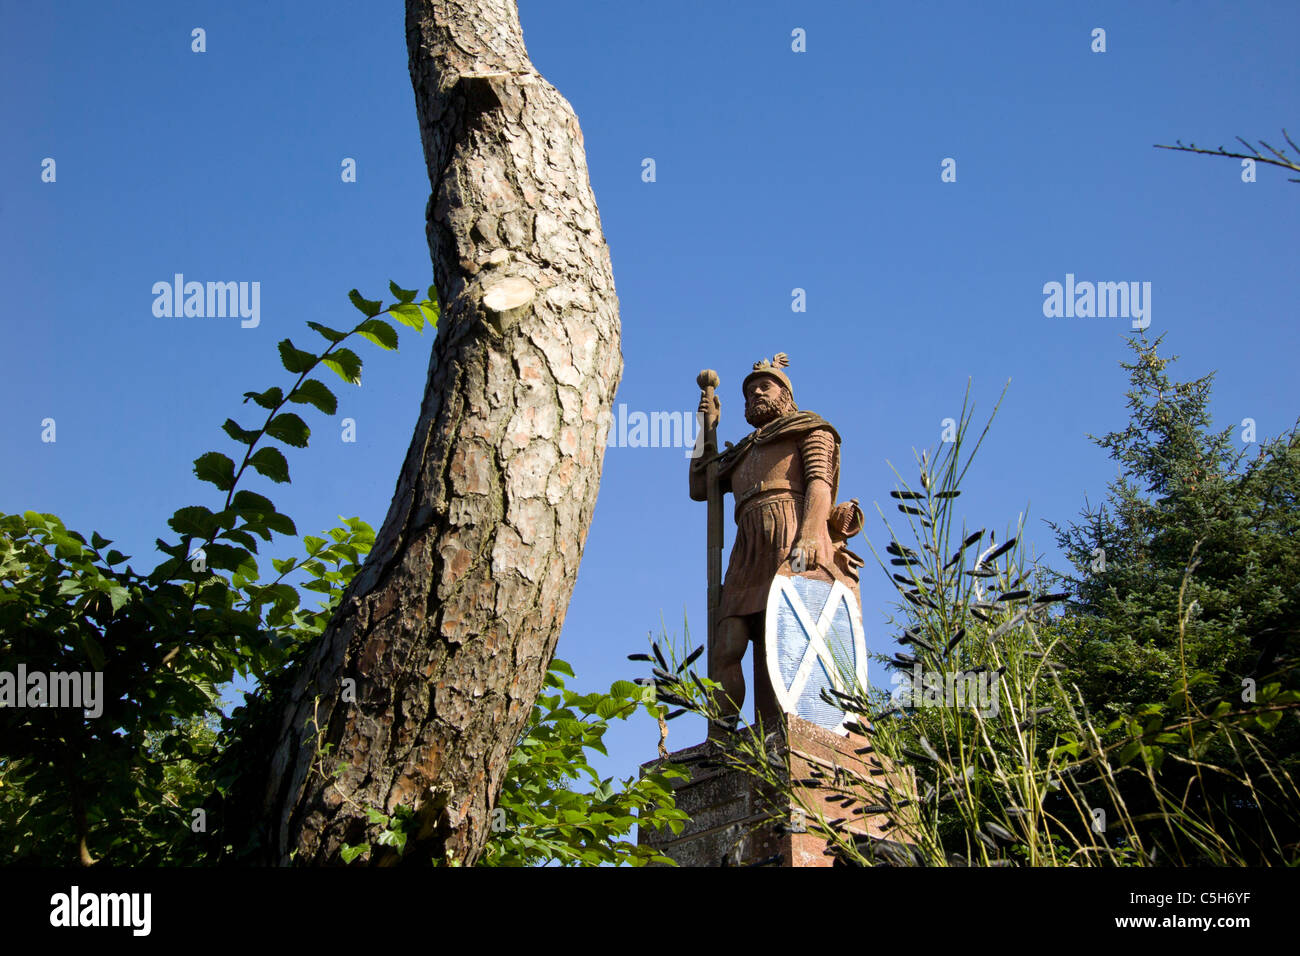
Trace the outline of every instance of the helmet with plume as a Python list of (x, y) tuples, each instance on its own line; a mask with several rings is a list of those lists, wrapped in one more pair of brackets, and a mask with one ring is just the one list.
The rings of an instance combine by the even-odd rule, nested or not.
[(788, 355), (780, 351), (771, 360), (763, 359), (753, 363), (753, 371), (742, 381), (742, 393), (746, 389), (749, 383), (758, 377), (765, 376), (772, 378), (782, 384), (793, 397), (792, 383), (783, 370), (789, 365)]

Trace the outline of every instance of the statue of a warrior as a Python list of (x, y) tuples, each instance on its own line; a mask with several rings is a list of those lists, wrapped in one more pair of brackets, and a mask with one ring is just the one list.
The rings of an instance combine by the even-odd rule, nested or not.
[(813, 412), (799, 410), (794, 401), (786, 354), (778, 353), (773, 359), (757, 362), (742, 384), (746, 420), (756, 431), (718, 453), (716, 435), (721, 406), (714, 392), (716, 373), (703, 371), (698, 380), (703, 392), (698, 410), (702, 417), (700, 453), (691, 460), (689, 478), (691, 499), (710, 502), (710, 578), (719, 576), (721, 543), (721, 495), (733, 494), (736, 535), (725, 577), (720, 589), (710, 580), (708, 675), (723, 686), (716, 703), (724, 718), (724, 727), (733, 726), (746, 696), (742, 660), (748, 643), (755, 642), (755, 703), (759, 717), (766, 720), (780, 712), (764, 663), (765, 614), (774, 579), (779, 573), (829, 583), (842, 582), (858, 603), (858, 570), (863, 561), (845, 547), (846, 540), (861, 530), (864, 518), (856, 500), (836, 505), (840, 465), (840, 436), (828, 422)]

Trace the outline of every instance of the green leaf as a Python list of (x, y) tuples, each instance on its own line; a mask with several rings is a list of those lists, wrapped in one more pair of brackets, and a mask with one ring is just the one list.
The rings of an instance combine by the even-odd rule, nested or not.
[(216, 516), (207, 508), (203, 506), (191, 506), (178, 509), (168, 521), (168, 525), (179, 534), (205, 539), (216, 534), (217, 526)]
[(1256, 719), (1262, 729), (1266, 731), (1270, 731), (1274, 729), (1280, 721), (1283, 715), (1283, 711), (1269, 711), (1257, 715)]
[(576, 677), (572, 668), (566, 661), (555, 657), (552, 661), (549, 669), (566, 675), (571, 678)]
[(400, 322), (418, 331), (422, 330), (426, 322), (426, 312), (419, 305), (407, 303), (395, 305), (389, 310), (390, 314)]
[(319, 323), (312, 321), (305, 323), (332, 344), (340, 341), (346, 337), (347, 333), (341, 332)]
[(350, 863), (369, 849), (368, 845), (353, 845), (343, 844), (340, 851), (340, 856), (345, 865)]
[(333, 393), (321, 382), (315, 379), (307, 379), (295, 388), (289, 395), (289, 401), (300, 404), (311, 404), (327, 415), (334, 415), (337, 410), (337, 400)]
[(287, 461), (284, 456), (277, 448), (267, 446), (260, 449), (249, 459), (249, 463), (261, 474), (278, 483), (285, 483), (290, 481)]
[(155, 544), (158, 550), (174, 558), (186, 558), (186, 550), (183, 544), (179, 543), (172, 545), (164, 541), (160, 538), (155, 538)]
[(113, 611), (116, 613), (130, 600), (130, 593), (128, 589), (121, 586), (114, 586), (109, 589), (109, 595)]
[(273, 530), (286, 535), (296, 535), (296, 527), (293, 521), (286, 515), (279, 513), (271, 513), (264, 516), (265, 524)]
[(392, 294), (400, 303), (408, 303), (413, 301), (416, 295), (418, 290), (405, 290), (400, 288), (390, 279), (389, 287)]
[(220, 491), (229, 491), (235, 484), (233, 461), (225, 455), (215, 452), (208, 452), (194, 460), (194, 473), (200, 480), (212, 482)]
[[(236, 530), (242, 535), (256, 535), (269, 543), (272, 539), (271, 531), (265, 526), (263, 515), (254, 515)], [(243, 544), (243, 538), (231, 538)], [(226, 537), (224, 534), (218, 537)]]
[(104, 670), (106, 665), (106, 658), (100, 645), (94, 638), (79, 629), (78, 634), (83, 648), (92, 666), (93, 670), (100, 671)]
[(231, 529), (223, 532), (218, 536), (235, 542), (245, 547), (254, 553), (257, 553), (257, 543), (255, 538), (245, 530), (239, 529)]
[(96, 532), (92, 532), (91, 541), (92, 547), (96, 550), (102, 550), (108, 545), (112, 543), (112, 541), (105, 538)]
[(299, 606), (300, 596), (292, 586), (282, 583), (269, 586), (268, 593), (273, 596), (276, 614), (287, 615)]
[(598, 703), (595, 709), (595, 713), (602, 719), (607, 720), (634, 706), (628, 702), (610, 698), (606, 698)]
[(357, 326), (355, 331), (364, 338), (387, 350), (392, 350), (398, 348), (398, 335), (391, 325), (379, 318), (368, 319)]
[(294, 447), (307, 447), (310, 430), (306, 424), (297, 414), (290, 412), (284, 412), (274, 417), (266, 426), (266, 432), (272, 437)]
[(639, 699), (641, 689), (640, 686), (630, 681), (623, 680), (619, 680), (611, 684), (609, 692), (610, 696), (623, 699), (634, 700)]
[(567, 737), (582, 738), (585, 726), (582, 722), (570, 717), (557, 719), (554, 723), (557, 731), (561, 734)]
[(257, 566), (251, 555), (245, 549), (214, 542), (204, 546), (208, 568), (213, 569), (244, 572), (251, 580), (256, 580), (258, 575)]
[(283, 391), (278, 387), (272, 387), (261, 393), (249, 391), (244, 393), (246, 403), (250, 398), (261, 407), (269, 409), (277, 407), (283, 400)]
[(317, 361), (318, 357), (311, 353), (300, 350), (293, 346), (291, 340), (287, 338), (278, 343), (278, 347), (282, 363), (287, 371), (297, 374), (305, 371)]
[(258, 516), (275, 512), (275, 507), (270, 499), (262, 495), (246, 490), (239, 490), (231, 499), (231, 509), (243, 516), (247, 517), (251, 515)]
[(361, 296), (357, 289), (353, 289), (348, 293), (351, 303), (368, 318), (372, 318), (382, 311), (382, 303), (379, 301), (374, 301), (368, 300)]
[(350, 384), (360, 384), (361, 378), (362, 361), (355, 353), (348, 349), (339, 349), (321, 359), (322, 363), (339, 375), (342, 379)]
[(250, 446), (258, 439), (260, 432), (253, 430), (247, 430), (238, 425), (233, 419), (227, 418), (222, 427), (225, 432), (234, 440)]
[(114, 549), (109, 550), (105, 558), (106, 563), (111, 566), (125, 561), (129, 559), (129, 557)]

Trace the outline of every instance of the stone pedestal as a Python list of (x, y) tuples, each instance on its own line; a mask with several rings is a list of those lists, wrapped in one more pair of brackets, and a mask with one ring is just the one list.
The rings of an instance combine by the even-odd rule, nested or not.
[[(666, 761), (681, 765), (690, 773), (690, 780), (674, 782), (675, 804), (692, 818), (679, 835), (666, 831), (640, 831), (639, 843), (654, 847), (683, 866), (748, 866), (819, 867), (835, 865), (836, 856), (827, 853), (827, 841), (814, 831), (819, 810), (827, 821), (843, 820), (841, 826), (858, 839), (885, 836), (886, 815), (853, 813), (855, 809), (878, 802), (859, 782), (870, 775), (872, 784), (888, 779), (902, 801), (913, 789), (878, 763), (874, 754), (858, 752), (869, 746), (868, 739), (856, 734), (838, 735), (797, 717), (782, 714), (774, 725), (766, 722), (769, 763), (778, 780), (795, 784), (807, 809), (722, 755), (717, 744), (709, 742), (672, 753), (666, 758), (643, 765), (643, 770), (653, 770)], [(837, 790), (828, 785), (834, 779), (862, 796), (861, 802), (843, 807)]]

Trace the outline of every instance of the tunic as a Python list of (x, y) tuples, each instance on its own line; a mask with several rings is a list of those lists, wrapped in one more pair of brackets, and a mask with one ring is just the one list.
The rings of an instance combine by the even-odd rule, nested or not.
[[(731, 491), (735, 499), (736, 536), (722, 589), (718, 620), (765, 611), (771, 582), (798, 539), (808, 483), (817, 478), (827, 481), (832, 504), (837, 492), (839, 465), (839, 436), (829, 424), (811, 412), (796, 412), (770, 423), (755, 432), (720, 458), (719, 479), (723, 492)], [(834, 552), (826, 528), (810, 529), (820, 541), (817, 564), (806, 569), (804, 575), (829, 581), (845, 577), (833, 559)], [(845, 581), (857, 595), (856, 578)]]

